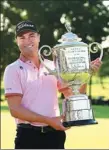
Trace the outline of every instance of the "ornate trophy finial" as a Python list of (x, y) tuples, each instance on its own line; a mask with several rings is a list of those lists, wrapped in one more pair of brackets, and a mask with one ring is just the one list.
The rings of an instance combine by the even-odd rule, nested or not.
[(68, 32), (71, 32), (71, 28), (72, 29), (70, 25), (71, 24), (66, 23), (65, 26), (65, 27)]
[(71, 44), (71, 42), (72, 42), (76, 41), (74, 42), (78, 41), (76, 42), (81, 41), (81, 38), (80, 38), (75, 34), (71, 32), (72, 28), (68, 22), (67, 24), (66, 22), (65, 27), (67, 31), (68, 32), (64, 34), (60, 37), (62, 38), (57, 41), (65, 44), (66, 43), (67, 44)]

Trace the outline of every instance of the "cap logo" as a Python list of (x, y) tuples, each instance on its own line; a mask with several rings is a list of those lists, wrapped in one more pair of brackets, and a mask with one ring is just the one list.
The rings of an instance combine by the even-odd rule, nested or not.
[(28, 20), (27, 21), (23, 21), (17, 24), (16, 27), (16, 37), (20, 35), (20, 33), (25, 31), (28, 30), (26, 31), (38, 32), (36, 27), (35, 24)]
[(34, 27), (34, 25), (29, 24), (25, 23), (20, 25), (19, 25), (17, 30), (18, 30), (24, 27)]

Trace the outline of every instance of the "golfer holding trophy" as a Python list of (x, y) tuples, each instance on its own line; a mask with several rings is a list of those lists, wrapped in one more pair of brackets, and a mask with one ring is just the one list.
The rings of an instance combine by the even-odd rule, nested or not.
[[(102, 58), (103, 54), (103, 50), (100, 44), (96, 42), (94, 42), (88, 45), (85, 43), (80, 41), (82, 40), (76, 35), (71, 32), (71, 28), (67, 23), (65, 26), (67, 30), (67, 34), (66, 32), (58, 41), (62, 43), (58, 44), (52, 48), (51, 47), (47, 45), (43, 45), (39, 50), (39, 58), (49, 72), (49, 73), (54, 75), (63, 83), (65, 83), (72, 88), (73, 94), (65, 99), (62, 103), (62, 112), (65, 116), (64, 120), (63, 125), (67, 127), (74, 126), (82, 125), (97, 124), (97, 121), (95, 120), (91, 104), (91, 101), (86, 94), (81, 94), (79, 91), (80, 87), (88, 82), (89, 79), (92, 74), (92, 71), (90, 65), (90, 52), (95, 53), (99, 51), (100, 49), (100, 61)], [(55, 70), (52, 70), (45, 65), (42, 58), (42, 52), (44, 56), (48, 56), (52, 54), (53, 54), (53, 60), (56, 67)], [(42, 51), (44, 48), (43, 53)]]

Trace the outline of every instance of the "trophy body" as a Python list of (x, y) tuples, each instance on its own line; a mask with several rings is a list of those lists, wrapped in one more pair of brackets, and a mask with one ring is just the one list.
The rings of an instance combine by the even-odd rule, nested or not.
[(82, 42), (78, 42), (78, 41), (73, 45), (72, 46), (72, 42), (68, 42), (67, 46), (63, 45), (62, 46), (59, 51), (58, 48), (57, 50), (58, 45), (54, 47), (54, 52), (56, 49), (57, 55), (58, 56), (55, 60), (56, 68), (58, 68), (58, 73), (62, 80), (62, 82), (64, 82), (68, 84), (72, 89), (73, 93), (73, 95), (69, 97), (62, 101), (62, 112), (65, 116), (64, 123), (63, 121), (64, 126), (70, 126), (81, 125), (96, 124), (97, 122), (95, 121), (93, 112), (90, 101), (88, 98), (89, 97), (85, 94), (81, 94), (79, 91), (79, 90), (82, 85), (87, 83), (90, 78), (90, 71), (89, 67), (90, 57), (88, 49), (88, 45)]
[[(87, 84), (88, 80), (89, 80), (91, 75), (90, 64), (90, 51), (94, 52), (91, 48), (92, 45), (99, 46), (101, 51), (102, 49), (99, 44), (95, 42), (91, 44), (89, 46), (85, 43), (80, 41), (80, 37), (79, 39), (76, 34), (73, 34), (70, 30), (68, 26), (66, 26), (68, 33), (64, 34), (60, 40), (58, 41), (62, 43), (60, 44), (58, 44), (51, 49), (49, 46), (43, 46), (39, 51), (39, 57), (41, 61), (49, 71), (51, 73), (55, 75), (60, 80), (61, 78), (61, 82), (65, 83), (72, 88), (73, 94), (73, 95), (63, 100), (62, 105), (62, 112), (65, 116), (65, 118), (63, 124), (63, 125), (68, 127), (71, 126), (85, 125), (92, 124), (97, 124), (97, 122), (94, 117), (94, 114), (92, 108), (90, 99), (87, 98), (89, 97), (85, 94), (81, 94), (79, 91), (80, 87), (85, 84)], [(41, 56), (41, 49), (44, 47), (48, 47), (50, 51), (53, 55), (54, 61), (56, 68), (57, 69), (53, 71), (44, 64), (42, 59)], [(103, 52), (102, 50), (101, 52), (100, 59), (101, 59)]]

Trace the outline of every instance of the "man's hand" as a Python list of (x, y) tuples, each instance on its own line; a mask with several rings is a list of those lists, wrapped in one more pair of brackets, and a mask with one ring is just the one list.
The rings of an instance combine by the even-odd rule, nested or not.
[(66, 98), (72, 95), (73, 95), (72, 88), (67, 84), (69, 83), (60, 83), (58, 80), (58, 91), (62, 93), (63, 93)]
[(62, 125), (62, 121), (64, 118), (64, 116), (60, 116), (58, 117), (54, 117), (50, 118), (48, 124), (52, 127), (57, 130), (61, 130), (64, 131), (70, 128), (71, 127), (65, 127)]
[(91, 61), (90, 65), (91, 69), (94, 73), (98, 71), (102, 63), (100, 59), (98, 58), (93, 61)]

